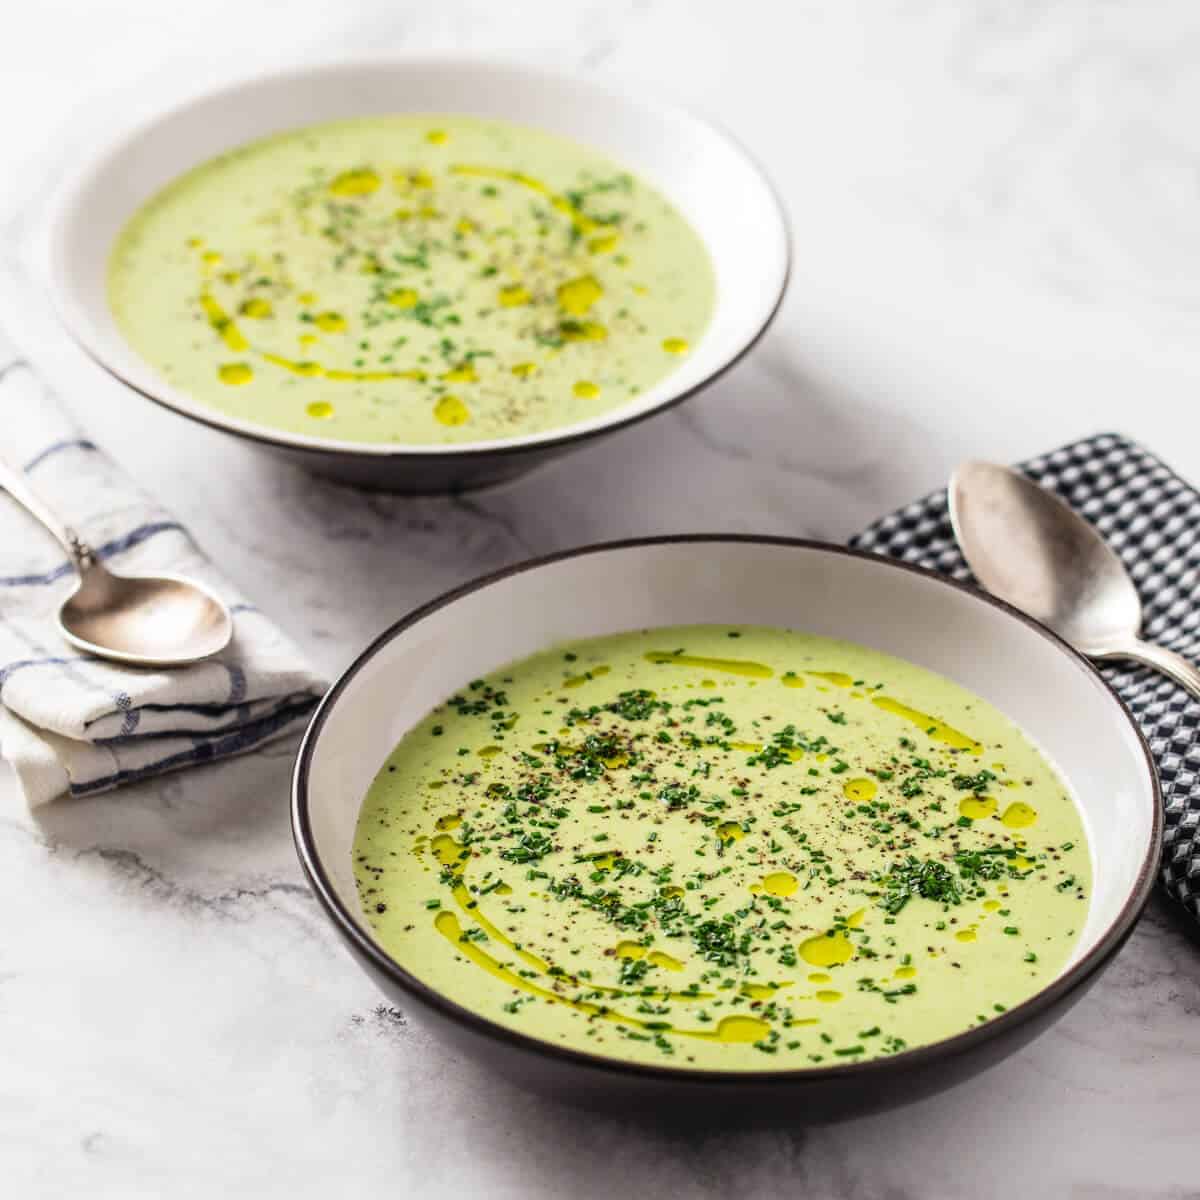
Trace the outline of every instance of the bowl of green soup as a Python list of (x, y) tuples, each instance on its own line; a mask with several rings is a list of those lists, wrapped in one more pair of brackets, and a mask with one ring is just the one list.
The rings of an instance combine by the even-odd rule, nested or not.
[(193, 98), (105, 146), (59, 196), (49, 238), (51, 287), (65, 326), (102, 366), (153, 401), (340, 479), (400, 491), (432, 491), (496, 483), (667, 407), (710, 383), (754, 344), (780, 304), (788, 271), (788, 239), (780, 205), (761, 171), (729, 137), (682, 111), (583, 77), (463, 57), (425, 56), (342, 62), (257, 77)]
[(1126, 939), (1151, 890), (1162, 827), (1158, 788), (1145, 743), (1118, 700), (1088, 663), (1043, 627), (983, 594), (909, 566), (815, 542), (700, 535), (603, 545), (522, 564), (446, 595), (396, 623), (360, 656), (320, 705), (300, 751), (293, 786), (294, 829), (301, 862), (320, 903), (358, 961), (404, 1012), (521, 1085), (583, 1103), (676, 1114), (734, 1112), (816, 1121), (911, 1100), (961, 1080), (1023, 1046), (1074, 1002)]

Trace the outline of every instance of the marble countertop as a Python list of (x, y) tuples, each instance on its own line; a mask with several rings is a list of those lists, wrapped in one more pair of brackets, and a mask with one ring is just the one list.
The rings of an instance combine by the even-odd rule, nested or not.
[[(47, 163), (61, 165), (114, 91), (150, 74), (192, 84), (262, 60), (372, 48), (435, 47), (495, 50), (653, 85), (731, 128), (767, 165), (787, 204), (796, 242), (793, 285), (777, 325), (745, 364), (698, 399), (505, 489), (468, 498), (412, 499), (365, 494), (317, 481), (127, 395), (66, 346), (50, 355), (55, 379), (89, 433), (182, 518), (225, 569), (333, 675), (384, 625), (453, 584), (529, 555), (610, 537), (707, 529), (844, 538), (878, 514), (938, 485), (966, 454), (1016, 459), (1102, 428), (1125, 431), (1200, 479), (1200, 224), (1195, 218), (1200, 182), (1200, 14), (1193, 5), (991, 0), (743, 0), (737, 5), (696, 0), (374, 2), (164, 5), (142, 0), (43, 0), (7, 15), (0, 82), (0, 200), (12, 199)], [(688, 1196), (1173, 1198), (1200, 1194), (1192, 1151), (1200, 1089), (1200, 949), (1158, 900), (1098, 986), (1048, 1035), (978, 1080), (904, 1110), (830, 1127), (672, 1134), (564, 1110), (526, 1095), (445, 1050), (382, 1000), (336, 942), (301, 880), (287, 825), (288, 744), (253, 756), (28, 816), (0, 777), (0, 1188), (6, 1196), (317, 1196), (352, 1185), (362, 1195), (514, 1198)]]

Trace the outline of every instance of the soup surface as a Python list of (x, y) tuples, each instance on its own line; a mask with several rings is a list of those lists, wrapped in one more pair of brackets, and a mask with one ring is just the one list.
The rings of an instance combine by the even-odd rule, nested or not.
[(714, 277), (706, 249), (685, 220), (662, 196), (616, 164), (579, 144), (533, 128), (461, 116), (384, 116), (321, 124), (258, 141), (199, 166), (160, 191), (134, 216), (116, 242), (110, 261), (109, 296), (115, 319), (130, 343), (167, 381), (204, 404), (254, 424), (313, 436), (370, 443), (462, 443), (527, 435), (587, 420), (630, 401), (669, 375), (702, 336), (714, 306)]
[(702, 626), (629, 633), (560, 647), (470, 683), (406, 735), (376, 777), (361, 808), (353, 853), (362, 909), (381, 945), (413, 975), (483, 1017), (540, 1039), (616, 1058), (708, 1069), (806, 1068), (894, 1054), (988, 1021), (1046, 985), (1063, 969), (1086, 917), (1091, 861), (1079, 812), (1055, 771), (1014, 725), (992, 706), (940, 676), (864, 647), (774, 628)]

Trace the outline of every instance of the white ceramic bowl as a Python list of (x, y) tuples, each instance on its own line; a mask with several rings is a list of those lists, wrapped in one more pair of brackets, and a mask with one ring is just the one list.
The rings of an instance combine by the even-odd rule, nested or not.
[[(294, 781), (294, 828), (301, 861), (322, 904), (357, 958), (405, 1011), (428, 1020), (446, 1037), (524, 1082), (576, 1099), (706, 1108), (721, 1100), (747, 1112), (760, 1104), (776, 1114), (813, 1119), (912, 1099), (968, 1075), (1023, 1044), (1061, 1012), (1124, 941), (1151, 891), (1163, 824), (1157, 780), (1145, 743), (1123, 706), (1089, 663), (1043, 627), (990, 597), (916, 568), (834, 546), (779, 539), (698, 536), (648, 540), (594, 547), (520, 565), (439, 598), (392, 627), (364, 652), (322, 701), (301, 748)], [(941, 1042), (882, 1059), (827, 1068), (729, 1074), (627, 1064), (543, 1043), (490, 1022), (429, 989), (379, 948), (358, 906), (352, 866), (352, 839), (360, 803), (376, 771), (402, 736), (463, 683), (559, 642), (627, 630), (690, 623), (753, 623), (782, 626), (862, 643), (948, 676), (996, 706), (1021, 726), (1060, 769), (1082, 810), (1094, 859), (1094, 883), (1087, 918), (1073, 957), (1061, 974), (1030, 999), (991, 1021)], [(792, 1099), (779, 1109), (780, 1089)]]
[[(49, 235), (49, 278), (57, 310), (69, 331), (102, 366), (146, 396), (185, 416), (247, 438), (329, 475), (365, 485), (417, 492), (488, 484), (518, 475), (552, 456), (661, 410), (711, 382), (748, 350), (763, 332), (781, 301), (788, 273), (789, 243), (781, 207), (765, 177), (739, 146), (712, 126), (680, 110), (600, 82), (520, 65), (455, 56), (405, 56), (340, 62), (254, 77), (198, 96), (113, 139), (67, 184), (56, 201)], [(106, 270), (111, 247), (122, 226), (152, 194), (185, 171), (226, 150), (279, 131), (331, 119), (403, 112), (462, 113), (534, 125), (586, 143), (628, 167), (663, 192), (691, 223), (710, 251), (717, 282), (716, 310), (706, 334), (670, 376), (631, 403), (589, 421), (539, 434), (448, 447), (369, 445), (283, 432), (221, 414), (171, 386), (128, 345), (113, 320), (106, 298)]]

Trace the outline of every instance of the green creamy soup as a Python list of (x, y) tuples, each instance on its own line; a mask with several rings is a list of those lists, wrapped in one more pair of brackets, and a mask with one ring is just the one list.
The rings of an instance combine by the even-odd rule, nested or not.
[(989, 704), (940, 676), (861, 646), (770, 627), (657, 629), (597, 639), (546, 652), (470, 684), (409, 732), (387, 761), (365, 797), (356, 831), (353, 862), (363, 911), (381, 945), (411, 973), (469, 1010), (539, 1039), (621, 1059), (731, 1071), (822, 1066), (893, 1054), (988, 1022), (1053, 980), (1067, 962), (1086, 917), (1092, 869), (1082, 821), (1064, 783), (1018, 728)]
[(231, 417), (289, 432), (368, 443), (461, 443), (532, 434), (584, 421), (629, 402), (667, 376), (702, 336), (714, 306), (714, 277), (705, 247), (681, 215), (656, 191), (587, 147), (533, 128), (461, 116), (385, 116), (318, 124), (253, 143), (195, 168), (158, 193), (130, 220), (112, 251), (109, 276), (110, 306), (127, 340), (172, 385)]

